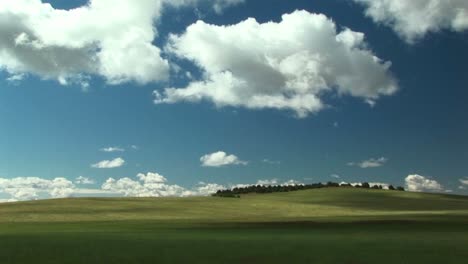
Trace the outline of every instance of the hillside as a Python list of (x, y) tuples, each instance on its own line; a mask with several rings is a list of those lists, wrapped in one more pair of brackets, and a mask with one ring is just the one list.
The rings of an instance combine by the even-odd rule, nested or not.
[(88, 198), (47, 200), (0, 204), (0, 222), (58, 222), (144, 220), (169, 221), (179, 220), (199, 222), (250, 222), (289, 221), (334, 221), (348, 218), (358, 220), (385, 218), (400, 219), (412, 219), (425, 216), (468, 216), (468, 197), (450, 195), (356, 189), (350, 188), (330, 188), (286, 193), (266, 194), (255, 194), (243, 195), (241, 199), (231, 198), (203, 197), (177, 198)]
[(244, 195), (240, 198), (199, 197), (183, 198), (93, 198), (50, 200), (0, 204), (0, 263), (57, 263), (282, 263), (457, 263), (468, 257), (468, 197), (445, 195), (342, 188), (331, 188), (285, 193)]

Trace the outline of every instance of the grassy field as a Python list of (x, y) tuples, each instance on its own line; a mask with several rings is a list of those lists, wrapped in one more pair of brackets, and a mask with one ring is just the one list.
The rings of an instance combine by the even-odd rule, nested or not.
[(239, 199), (206, 197), (189, 198), (97, 199), (69, 199), (0, 204), (0, 263), (214, 263), (466, 263), (468, 256), (468, 197), (391, 191), (336, 188), (275, 194), (255, 195), (246, 195)]

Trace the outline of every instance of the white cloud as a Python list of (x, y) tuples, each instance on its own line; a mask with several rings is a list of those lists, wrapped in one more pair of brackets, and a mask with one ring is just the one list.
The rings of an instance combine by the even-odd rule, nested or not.
[(49, 4), (39, 0), (16, 0), (14, 1), (2, 1), (0, 8), (0, 33), (2, 37), (0, 41), (0, 70), (4, 70), (11, 75), (10, 80), (17, 79), (25, 73), (31, 73), (45, 79), (56, 79), (62, 84), (77, 83), (87, 88), (90, 74), (104, 77), (110, 85), (133, 81), (144, 84), (149, 82), (166, 81), (169, 76), (170, 66), (168, 61), (161, 56), (161, 49), (152, 43), (158, 35), (154, 24), (159, 20), (165, 5), (180, 7), (188, 5), (192, 6), (202, 2), (208, 2), (216, 12), (221, 13), (222, 9), (243, 2), (243, 0), (137, 0), (91, 0), (83, 6), (69, 10), (56, 9)]
[(307, 11), (297, 11), (291, 14), (284, 14), (280, 23), (270, 22), (262, 24), (251, 18), (232, 26), (216, 26), (200, 21), (188, 27), (183, 35), (171, 35), (166, 50), (172, 54), (193, 61), (203, 72), (203, 80), (190, 82), (186, 88), (166, 88), (163, 92), (155, 91), (155, 104), (174, 103), (182, 101), (197, 102), (204, 100), (211, 101), (218, 107), (229, 106), (262, 109), (266, 108), (293, 111), (300, 118), (324, 109), (327, 105), (322, 100), (322, 96), (327, 93), (355, 96), (372, 103), (381, 97), (394, 94), (398, 88), (396, 81), (389, 72), (391, 63), (380, 60), (368, 49), (364, 39), (364, 34), (346, 29), (338, 33), (335, 23), (324, 15), (307, 13)]
[(370, 182), (369, 184), (371, 187), (376, 186), (382, 186), (383, 189), (389, 189), (387, 188), (391, 185), (387, 183), (375, 182)]
[(301, 182), (296, 180), (291, 180), (293, 179), (283, 182), (282, 182), (278, 179), (262, 179), (264, 180), (259, 180), (254, 184), (240, 184), (232, 185), (231, 188), (239, 187), (237, 188), (248, 187), (253, 185), (270, 186), (285, 186), (296, 185), (300, 185), (305, 184)]
[(71, 196), (75, 188), (74, 184), (70, 181), (64, 178), (56, 178), (52, 180), (44, 179), (36, 177), (18, 177), (10, 179), (0, 178), (0, 192), (5, 193), (11, 196), (10, 200), (15, 201), (36, 199), (41, 197), (45, 195), (54, 198), (62, 198)]
[(427, 191), (432, 192), (439, 192), (444, 190), (441, 184), (439, 183), (435, 180), (428, 179), (427, 177), (415, 174), (414, 175), (410, 175), (406, 177), (405, 181), (406, 187), (407, 190), (417, 192)]
[(270, 186), (276, 185), (280, 185), (278, 179), (269, 179), (264, 180), (258, 180), (256, 184), (254, 185)]
[(280, 165), (281, 163), (281, 161), (276, 161), (268, 159), (263, 159), (262, 162), (267, 164), (276, 165)]
[(245, 2), (245, 0), (215, 0), (213, 5), (213, 9), (214, 9), (216, 13), (221, 14), (225, 8)]
[[(219, 190), (227, 189), (227, 187), (221, 184), (200, 182), (195, 186), (191, 188), (185, 188), (178, 185), (168, 183), (168, 179), (162, 175), (155, 172), (138, 173), (135, 179), (127, 177), (118, 179), (110, 178), (103, 183), (101, 187), (96, 189), (82, 188), (75, 186), (71, 181), (64, 178), (56, 178), (51, 180), (35, 177), (23, 177), (8, 179), (0, 178), (0, 192), (1, 196), (0, 203), (29, 200), (55, 198), (78, 197), (175, 197), (202, 196), (208, 196), (215, 193)], [(276, 179), (270, 180), (260, 180), (255, 184), (244, 184), (232, 185), (228, 188), (241, 187), (245, 187), (255, 185), (298, 185), (303, 183), (293, 180), (282, 182)], [(82, 184), (86, 177), (78, 177), (77, 184)], [(4, 197), (5, 194), (10, 197)]]
[(60, 83), (65, 84), (72, 82), (82, 82), (86, 75), (101, 75), (110, 83), (115, 84), (128, 81), (135, 81), (141, 83), (167, 80), (169, 71), (168, 62), (162, 58), (160, 49), (152, 44), (157, 34), (153, 24), (161, 15), (162, 5), (162, 0), (141, 0), (137, 1), (125, 0), (116, 1), (108, 0), (92, 0), (81, 7), (69, 10), (54, 9), (51, 5), (40, 0), (17, 0), (13, 1), (2, 1), (0, 8), (0, 30), (2, 37), (0, 44), (0, 67), (13, 75), (24, 73), (32, 73), (46, 79), (57, 79)]
[(170, 185), (165, 177), (157, 173), (152, 173), (150, 172), (146, 174), (141, 173), (137, 175), (138, 181), (128, 178), (122, 178), (117, 180), (110, 177), (102, 186), (102, 189), (114, 193), (118, 193), (128, 197), (174, 197), (197, 196), (208, 196), (220, 189), (225, 189), (222, 185), (206, 183), (200, 184), (195, 188), (191, 190), (182, 187), (178, 185)]
[(228, 155), (226, 152), (220, 151), (213, 153), (202, 156), (200, 159), (202, 166), (207, 167), (220, 167), (230, 165), (246, 165), (249, 163), (248, 162), (240, 160), (237, 156), (233, 155)]
[(336, 174), (333, 174), (329, 176), (336, 179), (340, 179), (341, 177), (341, 176)]
[(364, 169), (371, 168), (375, 168), (383, 166), (388, 160), (387, 158), (383, 157), (375, 159), (376, 158), (371, 158), (371, 159), (356, 163), (357, 162), (350, 162), (349, 161), (348, 166), (357, 166)]
[(208, 184), (204, 183), (195, 188), (194, 195), (207, 196), (208, 196), (215, 193), (219, 190), (223, 190), (227, 188), (226, 187), (222, 185), (219, 184), (209, 183)]
[(464, 178), (459, 180), (462, 185), (467, 185), (468, 187), (468, 177)]
[(113, 160), (104, 160), (90, 166), (94, 168), (105, 169), (116, 168), (121, 167), (125, 164), (125, 160), (121, 158), (117, 158)]
[(125, 149), (118, 147), (109, 147), (105, 148), (101, 148), (100, 151), (105, 152), (124, 152), (125, 150)]
[(466, 178), (459, 179), (459, 181), (461, 184), (459, 187), (459, 189), (464, 190), (468, 188), (468, 177), (464, 177)]
[(403, 38), (408, 42), (412, 43), (423, 37), (430, 32), (437, 32), (441, 30), (448, 29), (453, 31), (460, 32), (468, 29), (468, 1), (464, 0), (372, 0), (354, 0), (355, 2), (363, 4), (366, 8), (366, 15), (370, 17), (376, 22), (385, 24), (390, 26)]
[(90, 185), (95, 183), (95, 181), (87, 177), (81, 176), (80, 176), (76, 178), (75, 181), (76, 184), (86, 185)]

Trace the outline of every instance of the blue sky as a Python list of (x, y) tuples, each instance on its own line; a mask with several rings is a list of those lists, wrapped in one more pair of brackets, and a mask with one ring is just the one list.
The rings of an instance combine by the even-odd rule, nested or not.
[[(63, 195), (142, 195), (151, 175), (153, 182), (162, 184), (165, 192), (153, 191), (158, 194), (173, 194), (170, 188), (176, 185), (188, 192), (201, 193), (200, 188), (228, 187), (237, 184), (253, 184), (260, 180), (282, 183), (291, 180), (303, 183), (334, 181), (387, 183), (409, 187), (416, 191), (434, 191), (467, 194), (468, 182), (468, 129), (467, 114), (468, 24), (461, 18), (450, 22), (457, 15), (440, 13), (437, 21), (406, 21), (400, 17), (405, 13), (421, 10), (409, 4), (401, 14), (387, 12), (384, 21), (372, 15), (372, 4), (365, 0), (269, 1), (227, 1), (183, 1), (178, 5), (163, 3), (158, 14), (151, 14), (153, 30), (158, 32), (148, 45), (159, 48), (161, 58), (167, 61), (167, 79), (158, 78), (164, 71), (156, 67), (146, 75), (147, 64), (153, 67), (152, 57), (138, 57), (139, 53), (120, 62), (133, 74), (115, 76), (110, 70), (103, 73), (104, 61), (99, 66), (100, 71), (93, 72), (74, 64), (79, 57), (70, 56), (66, 63), (58, 65), (60, 74), (28, 65), (23, 56), (40, 56), (47, 61), (49, 50), (63, 48), (71, 54), (78, 44), (67, 38), (73, 34), (54, 37), (48, 33), (28, 31), (29, 37), (20, 43), (21, 28), (15, 31), (15, 45), (0, 44), (0, 51), (10, 56), (0, 58), (0, 199), (9, 200), (56, 197), (50, 189), (65, 188)], [(246, 67), (256, 70), (242, 54), (250, 54), (255, 48), (269, 43), (239, 35), (234, 57), (218, 58), (229, 52), (230, 45), (215, 45), (219, 39), (230, 38), (228, 25), (237, 25), (251, 16), (260, 24), (271, 21), (275, 24), (282, 23), (282, 15), (305, 9), (308, 13), (297, 13), (296, 20), (323, 13), (327, 18), (325, 25), (336, 23), (336, 35), (347, 29), (364, 34), (365, 38), (359, 47), (347, 49), (348, 55), (337, 55), (340, 51), (318, 46), (316, 54), (336, 57), (330, 65), (320, 63), (318, 67), (331, 66), (331, 80), (342, 73), (332, 72), (336, 61), (348, 59), (356, 50), (370, 52), (382, 60), (371, 68), (380, 69), (386, 61), (392, 64), (380, 77), (381, 71), (365, 71), (358, 85), (347, 92), (346, 82), (333, 83), (326, 89), (317, 84), (317, 76), (309, 76), (307, 85), (322, 92), (302, 94), (298, 97), (317, 96), (324, 106), (302, 113), (296, 105), (284, 108), (268, 106), (271, 102), (250, 103), (250, 89), (262, 96), (262, 80), (249, 79), (242, 93), (234, 89), (236, 100), (227, 103), (211, 94), (199, 93), (203, 100), (195, 100), (179, 93), (192, 84), (209, 83), (201, 89), (214, 89), (210, 81), (220, 74), (213, 69), (226, 64), (237, 65), (228, 60), (242, 59), (239, 71)], [(22, 0), (15, 6), (0, 8), (0, 18), (21, 10), (21, 4), (51, 4), (53, 9), (85, 8), (86, 1), (44, 1)], [(114, 48), (101, 43), (125, 41), (109, 31), (94, 38), (98, 51)], [(124, 165), (113, 168), (96, 168), (95, 163), (118, 158), (125, 160)], [(42, 46), (33, 50), (38, 54), (24, 53), (17, 46), (34, 44), (31, 36), (38, 36)], [(311, 32), (312, 43), (298, 43), (313, 46), (329, 35)], [(0, 32), (10, 32), (9, 19), (0, 19)], [(155, 104), (155, 91), (171, 102)], [(205, 56), (216, 53), (222, 55), (210, 60), (214, 65), (205, 65)], [(205, 21), (192, 31), (185, 30), (199, 19)], [(207, 42), (195, 38), (209, 38), (210, 31), (220, 35)], [(118, 185), (119, 179), (130, 178), (129, 186)], [(81, 184), (75, 180), (80, 176), (89, 179), (89, 184)], [(105, 152), (102, 148), (117, 147), (125, 151)], [(351, 60), (351, 67), (361, 68), (361, 60)], [(364, 94), (356, 94), (362, 85), (370, 85)], [(175, 97), (167, 93), (166, 88), (177, 88)], [(416, 31), (410, 31), (412, 23), (421, 23)], [(54, 185), (53, 180), (63, 178), (62, 184)], [(106, 4), (106, 0), (94, 0), (95, 4)], [(137, 188), (128, 194), (121, 189)], [(26, 14), (35, 19), (36, 10)], [(52, 30), (68, 30), (66, 25)], [(393, 81), (399, 91), (391, 90)], [(75, 21), (77, 29), (84, 22)], [(147, 176), (137, 177), (141, 172)], [(47, 187), (38, 187), (38, 182)]]

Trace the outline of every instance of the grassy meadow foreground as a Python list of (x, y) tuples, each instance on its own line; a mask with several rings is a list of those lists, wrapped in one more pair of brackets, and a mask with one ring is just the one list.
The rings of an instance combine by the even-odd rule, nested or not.
[(261, 195), (255, 194), (243, 195), (240, 199), (209, 197), (181, 198), (97, 198), (67, 199), (0, 204), (0, 263), (215, 263), (464, 263), (468, 258), (468, 197), (389, 191), (340, 188), (323, 189)]

